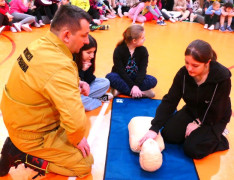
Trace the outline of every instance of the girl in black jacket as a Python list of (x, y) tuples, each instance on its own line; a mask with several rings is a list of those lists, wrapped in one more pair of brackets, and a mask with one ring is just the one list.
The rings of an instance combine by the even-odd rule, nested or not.
[[(114, 61), (114, 65), (112, 69), (112, 72), (106, 75), (110, 82), (111, 87), (117, 90), (118, 92), (126, 95), (130, 95), (134, 98), (149, 97), (151, 98), (155, 96), (154, 92), (151, 89), (155, 87), (157, 83), (157, 81), (155, 77), (146, 74), (146, 70), (148, 65), (148, 53), (147, 49), (143, 45), (145, 39), (145, 35), (144, 28), (140, 25), (132, 25), (125, 30), (123, 34), (123, 40), (117, 44), (117, 46), (115, 49), (113, 57)], [(115, 96), (119, 93), (114, 93)]]
[[(156, 117), (151, 121), (152, 126), (146, 135), (140, 140), (140, 146), (147, 138), (155, 138), (162, 127), (162, 135), (165, 141), (171, 143), (184, 143), (184, 152), (190, 157), (196, 159), (200, 159), (210, 154), (215, 152), (229, 149), (229, 144), (226, 138), (223, 134), (227, 124), (230, 120), (231, 114), (231, 103), (229, 95), (231, 90), (231, 74), (228, 69), (216, 61), (216, 54), (207, 42), (200, 40), (194, 40), (187, 48), (185, 52), (185, 66), (180, 69), (176, 75), (169, 91), (163, 98), (161, 103), (156, 112)], [(182, 97), (186, 105), (179, 111), (175, 112), (177, 106)]]

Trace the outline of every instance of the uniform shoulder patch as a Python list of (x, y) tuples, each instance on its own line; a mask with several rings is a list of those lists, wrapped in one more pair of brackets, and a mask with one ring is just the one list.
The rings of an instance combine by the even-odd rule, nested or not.
[(24, 53), (24, 55), (29, 62), (33, 57), (33, 56), (29, 50), (30, 49), (26, 48), (23, 53)]
[(28, 66), (23, 59), (21, 55), (20, 55), (17, 60), (20, 67), (24, 72), (26, 72), (28, 68)]

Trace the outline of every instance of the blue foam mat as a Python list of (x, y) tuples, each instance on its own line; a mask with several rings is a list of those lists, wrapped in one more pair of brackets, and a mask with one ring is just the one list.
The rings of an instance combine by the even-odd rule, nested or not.
[(115, 98), (113, 101), (112, 110), (111, 123), (108, 142), (106, 162), (105, 169), (104, 180), (148, 180), (152, 179), (163, 180), (195, 180), (199, 179), (192, 159), (188, 158), (183, 151), (182, 145), (169, 144), (165, 143), (165, 149), (163, 152), (163, 163), (160, 169), (154, 172), (147, 172), (141, 169), (139, 162), (139, 154), (132, 152), (129, 146), (128, 124), (131, 119), (136, 116), (149, 116), (154, 117), (156, 109), (161, 102), (161, 100), (146, 99)]

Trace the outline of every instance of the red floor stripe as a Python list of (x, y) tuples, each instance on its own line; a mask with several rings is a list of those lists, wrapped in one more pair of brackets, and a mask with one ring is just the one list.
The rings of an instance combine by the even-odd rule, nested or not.
[(231, 69), (234, 68), (234, 66), (232, 66), (227, 69)]
[(9, 37), (6, 35), (2, 34), (2, 36), (5, 36), (8, 40), (9, 38), (10, 43), (11, 41), (12, 47), (11, 52), (9, 54), (5, 59), (0, 62), (0, 66), (1, 65), (11, 57), (15, 51), (16, 47), (16, 45), (14, 41)]

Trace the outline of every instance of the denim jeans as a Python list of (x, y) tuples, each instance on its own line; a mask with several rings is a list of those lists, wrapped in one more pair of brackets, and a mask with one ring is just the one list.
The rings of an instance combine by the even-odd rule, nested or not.
[(109, 89), (110, 83), (108, 79), (104, 78), (96, 78), (90, 85), (90, 92), (89, 96), (87, 96), (81, 95), (82, 102), (86, 111), (90, 111), (97, 108), (102, 105), (102, 102), (98, 98), (102, 97), (107, 91)]

